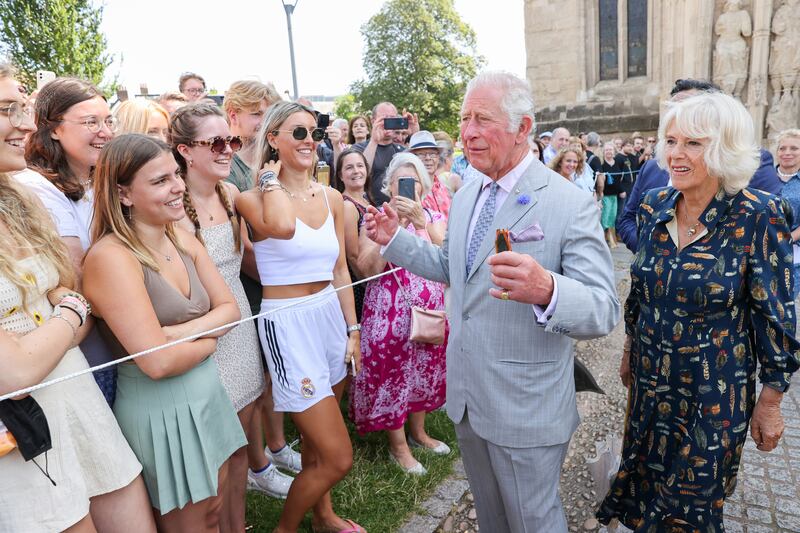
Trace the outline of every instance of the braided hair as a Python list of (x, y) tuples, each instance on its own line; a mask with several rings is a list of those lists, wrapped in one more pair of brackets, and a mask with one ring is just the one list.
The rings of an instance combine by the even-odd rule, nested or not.
[[(188, 171), (187, 161), (179, 151), (178, 146), (182, 144), (188, 145), (195, 140), (200, 122), (209, 117), (217, 116), (224, 119), (224, 113), (215, 105), (203, 103), (185, 105), (173, 113), (170, 124), (170, 132), (172, 151), (179, 166), (180, 172), (185, 182)], [(229, 197), (221, 180), (215, 185), (215, 190), (222, 204), (231, 223), (233, 233), (235, 252), (240, 252), (242, 247), (239, 220), (234, 210)], [(187, 182), (183, 200), (184, 208), (187, 215), (194, 226), (196, 237), (205, 245), (201, 235), (201, 226), (197, 212), (192, 202), (188, 184)]]

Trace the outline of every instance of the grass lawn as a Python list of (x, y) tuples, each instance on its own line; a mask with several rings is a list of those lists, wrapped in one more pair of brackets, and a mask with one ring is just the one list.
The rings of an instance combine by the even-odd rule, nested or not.
[[(354, 465), (348, 476), (333, 489), (334, 508), (339, 516), (354, 520), (371, 533), (385, 533), (396, 531), (410, 515), (420, 510), (420, 505), (452, 471), (452, 464), (459, 455), (453, 425), (444, 412), (438, 410), (426, 417), (426, 428), (432, 437), (447, 443), (454, 451), (448, 456), (440, 456), (415, 449), (414, 456), (428, 469), (428, 475), (422, 477), (406, 475), (395, 465), (389, 461), (386, 434), (382, 432), (358, 436), (352, 424), (348, 420), (348, 426), (354, 449)], [(271, 498), (260, 493), (248, 492), (246, 522), (254, 526), (253, 531), (260, 533), (270, 533), (277, 523), (284, 501)], [(296, 432), (287, 415), (287, 440), (296, 439)], [(309, 512), (299, 531), (311, 533), (311, 516)], [(346, 397), (341, 404), (346, 405)]]

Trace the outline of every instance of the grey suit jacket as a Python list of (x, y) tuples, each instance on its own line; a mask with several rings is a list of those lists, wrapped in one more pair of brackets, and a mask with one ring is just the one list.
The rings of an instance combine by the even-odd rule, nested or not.
[[(438, 247), (401, 230), (383, 252), (386, 259), (428, 279), (448, 283), (451, 287), (449, 343), (447, 349), (447, 413), (454, 422), (459, 423), (468, 407), (470, 425), (479, 436), (495, 444), (510, 447), (546, 446), (567, 442), (577, 426), (578, 420), (573, 379), (573, 339), (588, 339), (608, 334), (620, 319), (620, 306), (616, 293), (612, 260), (604, 240), (597, 210), (591, 197), (535, 159), (497, 213), (492, 228), (480, 247), (470, 273), (465, 275), (468, 228), (483, 180), (473, 180), (458, 191), (451, 206), (447, 234), (442, 246)], [(557, 308), (545, 327), (538, 325), (532, 305), (495, 299), (488, 294), (492, 287), (487, 259), (494, 250), (495, 229), (504, 228), (519, 231), (539, 222), (545, 236), (543, 240), (512, 244), (513, 251), (530, 255), (555, 275), (558, 286)], [(516, 200), (524, 193), (531, 198), (526, 206)]]

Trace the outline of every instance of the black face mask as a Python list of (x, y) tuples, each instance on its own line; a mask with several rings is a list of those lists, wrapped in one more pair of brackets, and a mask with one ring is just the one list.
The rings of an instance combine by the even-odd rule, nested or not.
[[(0, 401), (0, 418), (15, 439), (20, 453), (25, 460), (29, 461), (52, 448), (51, 437), (47, 420), (44, 412), (33, 397), (28, 396), (18, 400), (8, 400)], [(42, 471), (55, 486), (55, 484), (46, 469)], [(34, 461), (37, 467), (42, 468)]]

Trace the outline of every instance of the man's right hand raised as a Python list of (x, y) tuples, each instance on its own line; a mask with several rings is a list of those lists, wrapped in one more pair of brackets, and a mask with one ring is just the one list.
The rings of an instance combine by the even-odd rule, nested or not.
[(399, 218), (396, 212), (390, 207), (388, 203), (383, 203), (383, 212), (381, 212), (373, 206), (369, 206), (365, 215), (365, 226), (368, 237), (381, 246), (386, 246), (395, 234), (399, 226)]

